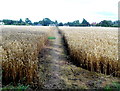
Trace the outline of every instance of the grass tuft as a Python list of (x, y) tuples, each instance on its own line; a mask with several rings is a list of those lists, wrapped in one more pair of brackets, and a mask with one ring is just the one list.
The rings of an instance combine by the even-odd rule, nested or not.
[(48, 39), (57, 39), (54, 37), (48, 37)]

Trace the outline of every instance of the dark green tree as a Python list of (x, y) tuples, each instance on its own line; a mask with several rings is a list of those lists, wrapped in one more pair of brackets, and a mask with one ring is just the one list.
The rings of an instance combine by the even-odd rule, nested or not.
[(26, 25), (32, 25), (32, 23), (30, 19), (28, 18), (26, 18), (25, 21)]
[(75, 20), (77, 21), (73, 21), (73, 26), (80, 26), (80, 24), (79, 20)]
[(17, 25), (25, 25), (25, 22), (21, 19), (19, 20)]
[(38, 25), (40, 23), (38, 22), (34, 22), (33, 25)]
[(13, 25), (15, 22), (12, 20), (7, 19), (3, 19), (4, 24), (7, 25)]
[(53, 20), (52, 22), (49, 18), (45, 18), (41, 21), (39, 22), (44, 26), (49, 26), (49, 24), (53, 24)]
[(83, 20), (81, 24), (81, 26), (90, 26), (89, 22), (86, 22), (88, 21), (83, 18)]
[(113, 24), (112, 21), (104, 20), (100, 22), (99, 25), (103, 27), (112, 27)]
[(113, 22), (113, 27), (120, 27), (120, 20), (118, 20), (116, 21)]
[(58, 25), (58, 21), (56, 19), (54, 23), (57, 27)]
[(63, 26), (63, 23), (61, 22), (57, 25), (59, 26)]
[(24, 21), (21, 19), (20, 18), (19, 23), (22, 23)]

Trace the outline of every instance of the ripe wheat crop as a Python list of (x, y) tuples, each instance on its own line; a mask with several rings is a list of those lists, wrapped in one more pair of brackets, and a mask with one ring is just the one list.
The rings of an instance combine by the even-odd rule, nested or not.
[(49, 28), (45, 27), (40, 27), (16, 26), (0, 26), (1, 28), (0, 32), (1, 34), (0, 39), (2, 39), (2, 42), (0, 44), (0, 49), (2, 56), (1, 55), (2, 63), (1, 61), (2, 69), (2, 75), (3, 83), (10, 82), (25, 82), (30, 83), (34, 82), (37, 77), (38, 65), (38, 55), (40, 51), (44, 46), (47, 41), (48, 34)]
[(60, 27), (60, 29), (63, 35), (68, 47), (69, 52), (71, 57), (73, 57), (74, 61), (78, 61), (80, 66), (91, 71), (93, 71), (106, 74), (117, 76), (120, 76), (120, 60), (118, 58), (118, 29), (116, 28), (95, 28), (97, 27), (92, 28), (88, 27), (84, 28), (83, 27), (79, 28), (64, 27)]

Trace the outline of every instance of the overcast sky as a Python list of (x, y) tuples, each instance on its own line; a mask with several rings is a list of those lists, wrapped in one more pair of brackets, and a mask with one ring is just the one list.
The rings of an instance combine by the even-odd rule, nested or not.
[(58, 20), (59, 23), (61, 21), (64, 22), (78, 20), (80, 20), (81, 23), (83, 18), (85, 18), (88, 22), (92, 23), (93, 22), (99, 22), (103, 20), (111, 20), (113, 21), (118, 19), (118, 4), (119, 0), (0, 0), (0, 20), (3, 19), (10, 19), (19, 20), (21, 17), (23, 20), (28, 17), (29, 19), (33, 21), (37, 21), (41, 20), (46, 17), (51, 19), (52, 20)]

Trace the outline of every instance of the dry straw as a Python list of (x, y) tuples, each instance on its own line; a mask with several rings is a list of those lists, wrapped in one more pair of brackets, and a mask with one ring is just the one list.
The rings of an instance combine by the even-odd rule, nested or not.
[(2, 75), (3, 83), (12, 82), (25, 82), (30, 83), (34, 82), (37, 77), (38, 65), (38, 55), (40, 51), (44, 46), (47, 40), (48, 34), (48, 32), (49, 28), (43, 27), (31, 27), (23, 26), (19, 27), (15, 26), (4, 26), (2, 29), (2, 43), (0, 45), (1, 45), (0, 50), (2, 54), (2, 68), (3, 72)]
[(118, 57), (118, 32), (117, 28), (101, 28), (93, 27), (95, 28), (85, 27), (78, 28), (72, 27), (74, 28), (68, 27), (62, 27), (60, 28), (65, 38), (65, 40), (68, 46), (71, 57), (75, 58), (74, 59), (74, 61), (78, 61), (80, 66), (91, 71), (93, 71), (110, 75), (119, 76), (120, 78), (120, 63)]

